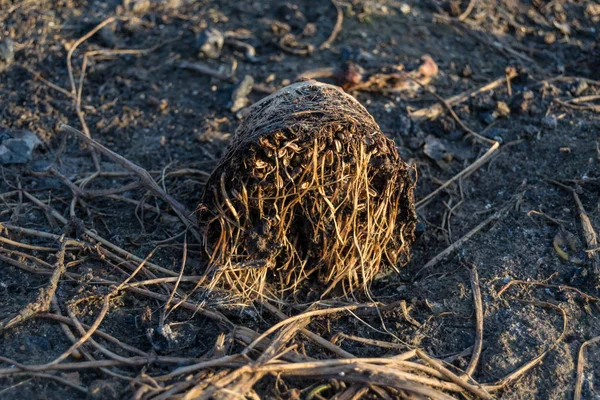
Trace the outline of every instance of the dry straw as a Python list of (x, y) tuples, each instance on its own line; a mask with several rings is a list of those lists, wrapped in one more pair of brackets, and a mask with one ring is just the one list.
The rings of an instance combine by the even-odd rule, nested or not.
[(336, 293), (347, 296), (359, 290), (369, 291), (369, 284), (383, 266), (405, 265), (409, 258), (416, 220), (411, 169), (399, 156), (393, 142), (384, 136), (374, 119), (360, 103), (337, 87), (308, 80), (288, 86), (255, 104), (237, 131), (227, 152), (211, 175), (206, 185), (198, 211), (211, 284), (230, 291), (246, 300), (264, 297), (281, 300), (303, 297), (312, 290), (322, 297), (336, 289)]

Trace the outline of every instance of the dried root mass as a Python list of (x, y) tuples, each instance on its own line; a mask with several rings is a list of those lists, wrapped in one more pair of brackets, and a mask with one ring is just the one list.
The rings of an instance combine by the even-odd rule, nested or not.
[(208, 262), (208, 274), (213, 285), (229, 290), (247, 300), (263, 296), (283, 300), (299, 295), (325, 296), (335, 289), (346, 296), (358, 290), (368, 291), (370, 283), (383, 266), (404, 265), (409, 259), (416, 219), (411, 169), (399, 156), (393, 142), (385, 137), (372, 117), (360, 103), (335, 86), (309, 81), (290, 85), (254, 105), (235, 135), (228, 151), (210, 177), (204, 191), (199, 209), (199, 220), (204, 232), (204, 249)]

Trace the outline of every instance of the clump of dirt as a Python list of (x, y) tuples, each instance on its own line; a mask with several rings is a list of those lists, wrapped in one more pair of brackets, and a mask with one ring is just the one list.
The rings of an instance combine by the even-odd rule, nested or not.
[(266, 295), (271, 298), (283, 298), (306, 292), (303, 282), (315, 281), (315, 276), (323, 285), (322, 297), (338, 286), (348, 295), (360, 289), (366, 290), (383, 265), (394, 266), (408, 261), (416, 223), (413, 180), (410, 167), (399, 156), (393, 142), (384, 136), (374, 119), (360, 103), (337, 87), (312, 81), (307, 81), (288, 86), (259, 102), (249, 110), (248, 116), (237, 131), (229, 149), (207, 182), (201, 201), (199, 221), (205, 232), (204, 250), (209, 260), (209, 273), (214, 275), (212, 281), (249, 299)]

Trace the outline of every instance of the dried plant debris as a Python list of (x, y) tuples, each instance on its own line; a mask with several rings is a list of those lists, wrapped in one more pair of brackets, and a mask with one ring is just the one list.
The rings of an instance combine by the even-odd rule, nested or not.
[(238, 129), (226, 154), (207, 182), (198, 212), (200, 224), (204, 231), (204, 248), (212, 284), (220, 286), (249, 299), (265, 296), (281, 299), (308, 293), (308, 282), (320, 284), (319, 294), (324, 297), (336, 287), (342, 290), (335, 293), (348, 295), (359, 290), (368, 291), (369, 284), (383, 266), (402, 265), (408, 261), (416, 223), (411, 169), (399, 156), (393, 142), (384, 136), (373, 118), (356, 100), (337, 87), (312, 81), (291, 85), (264, 99), (250, 108), (247, 118)]
[(410, 71), (405, 71), (403, 64), (395, 65), (393, 71), (380, 71), (372, 73), (367, 73), (364, 68), (354, 62), (348, 61), (339, 67), (331, 68), (321, 68), (306, 71), (296, 77), (299, 79), (320, 79), (325, 78), (332, 79), (347, 91), (362, 91), (388, 93), (415, 92), (419, 90), (422, 86), (430, 83), (432, 79), (438, 75), (439, 68), (433, 58), (425, 54), (421, 59), (421, 63), (418, 68)]

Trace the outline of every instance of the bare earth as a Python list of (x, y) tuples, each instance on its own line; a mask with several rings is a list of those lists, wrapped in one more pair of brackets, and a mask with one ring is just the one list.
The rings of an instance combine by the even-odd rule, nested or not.
[[(3, 326), (38, 298), (41, 289), (48, 288), (63, 234), (91, 246), (85, 249), (67, 246), (63, 273), (54, 295), (67, 321), (69, 312), (89, 326), (101, 313), (104, 299), (114, 287), (100, 281), (122, 282), (139, 263), (108, 256), (100, 250), (116, 247), (143, 259), (158, 246), (150, 261), (154, 267), (145, 269), (132, 281), (179, 275), (186, 241), (187, 261), (183, 276), (200, 275), (199, 244), (165, 201), (135, 184), (139, 180), (104, 155), (99, 158), (102, 174), (82, 186), (82, 180), (96, 172), (92, 156), (81, 140), (58, 131), (61, 122), (82, 129), (81, 115), (95, 140), (151, 172), (161, 187), (190, 210), (195, 209), (207, 177), (222, 155), (244, 112), (231, 112), (234, 85), (247, 74), (256, 82), (249, 99), (251, 104), (309, 70), (359, 65), (369, 74), (417, 70), (424, 54), (433, 57), (440, 70), (425, 87), (445, 99), (500, 79), (494, 89), (482, 91), (454, 106), (455, 118), (444, 107), (432, 121), (409, 113), (439, 104), (439, 100), (419, 87), (395, 93), (375, 88), (350, 92), (370, 111), (386, 135), (395, 141), (404, 160), (417, 166), (419, 179), (415, 198), (422, 199), (487, 153), (495, 140), (501, 145), (478, 169), (456, 180), (418, 208), (420, 224), (411, 262), (399, 272), (386, 275), (372, 285), (373, 299), (394, 306), (378, 313), (338, 313), (313, 318), (306, 328), (329, 341), (343, 334), (396, 344), (392, 349), (349, 339), (335, 341), (340, 348), (358, 357), (387, 357), (417, 347), (440, 360), (467, 351), (449, 360), (455, 373), (468, 367), (477, 334), (471, 268), (478, 270), (483, 314), (483, 349), (473, 377), (479, 383), (496, 383), (548, 350), (542, 361), (492, 395), (504, 399), (562, 399), (575, 397), (578, 355), (583, 343), (600, 335), (598, 253), (584, 233), (582, 208), (596, 233), (600, 225), (600, 5), (591, 1), (444, 1), (335, 1), (343, 17), (342, 29), (328, 48), (318, 49), (335, 27), (337, 9), (330, 1), (173, 1), (0, 1), (0, 39), (11, 38), (15, 44), (14, 62), (0, 73), (0, 131), (31, 130), (43, 141), (28, 164), (0, 166), (0, 240), (0, 259), (0, 319)], [(143, 286), (159, 297), (124, 290), (110, 298), (100, 330), (139, 350), (128, 350), (94, 334), (98, 344), (123, 357), (141, 357), (140, 353), (181, 358), (172, 362), (42, 371), (51, 377), (15, 372), (14, 362), (35, 366), (53, 361), (73, 344), (57, 321), (41, 314), (0, 330), (0, 399), (126, 398), (155, 398), (179, 380), (153, 382), (149, 377), (166, 374), (199, 358), (213, 358), (218, 335), (232, 331), (209, 315), (178, 308), (161, 321), (173, 282)], [(338, 380), (266, 376), (252, 387), (260, 398), (306, 398), (318, 383), (328, 385), (312, 398), (334, 398), (352, 385)], [(600, 347), (593, 343), (585, 350), (581, 399), (600, 398)], [(261, 306), (255, 312), (221, 310), (232, 323), (263, 333), (279, 319)], [(209, 26), (231, 34), (217, 59), (198, 56), (197, 36)], [(290, 343), (299, 354), (322, 360), (340, 357), (299, 334)], [(67, 64), (68, 50), (78, 44), (72, 56), (73, 83), (79, 88), (84, 55), (88, 55), (78, 108)], [(401, 392), (380, 387), (364, 392), (364, 398), (401, 397)], [(226, 343), (223, 355), (236, 354), (249, 344), (238, 337)], [(81, 349), (96, 360), (115, 359), (87, 342)], [(121, 17), (91, 37), (83, 37), (102, 21), (114, 15)], [(180, 67), (186, 62), (209, 66), (214, 76)], [(157, 326), (167, 326), (174, 332), (172, 341), (156, 332)], [(231, 39), (254, 46), (253, 57)], [(180, 293), (190, 292), (195, 282), (181, 282)], [(489, 140), (476, 140), (458, 121)], [(83, 355), (67, 357), (62, 363), (86, 361)], [(287, 29), (297, 42), (279, 42)], [(445, 257), (433, 259), (452, 244), (457, 244)], [(306, 308), (283, 308), (289, 316)], [(223, 366), (204, 371), (209, 374), (234, 367)], [(98, 236), (109, 242), (96, 246)]]

